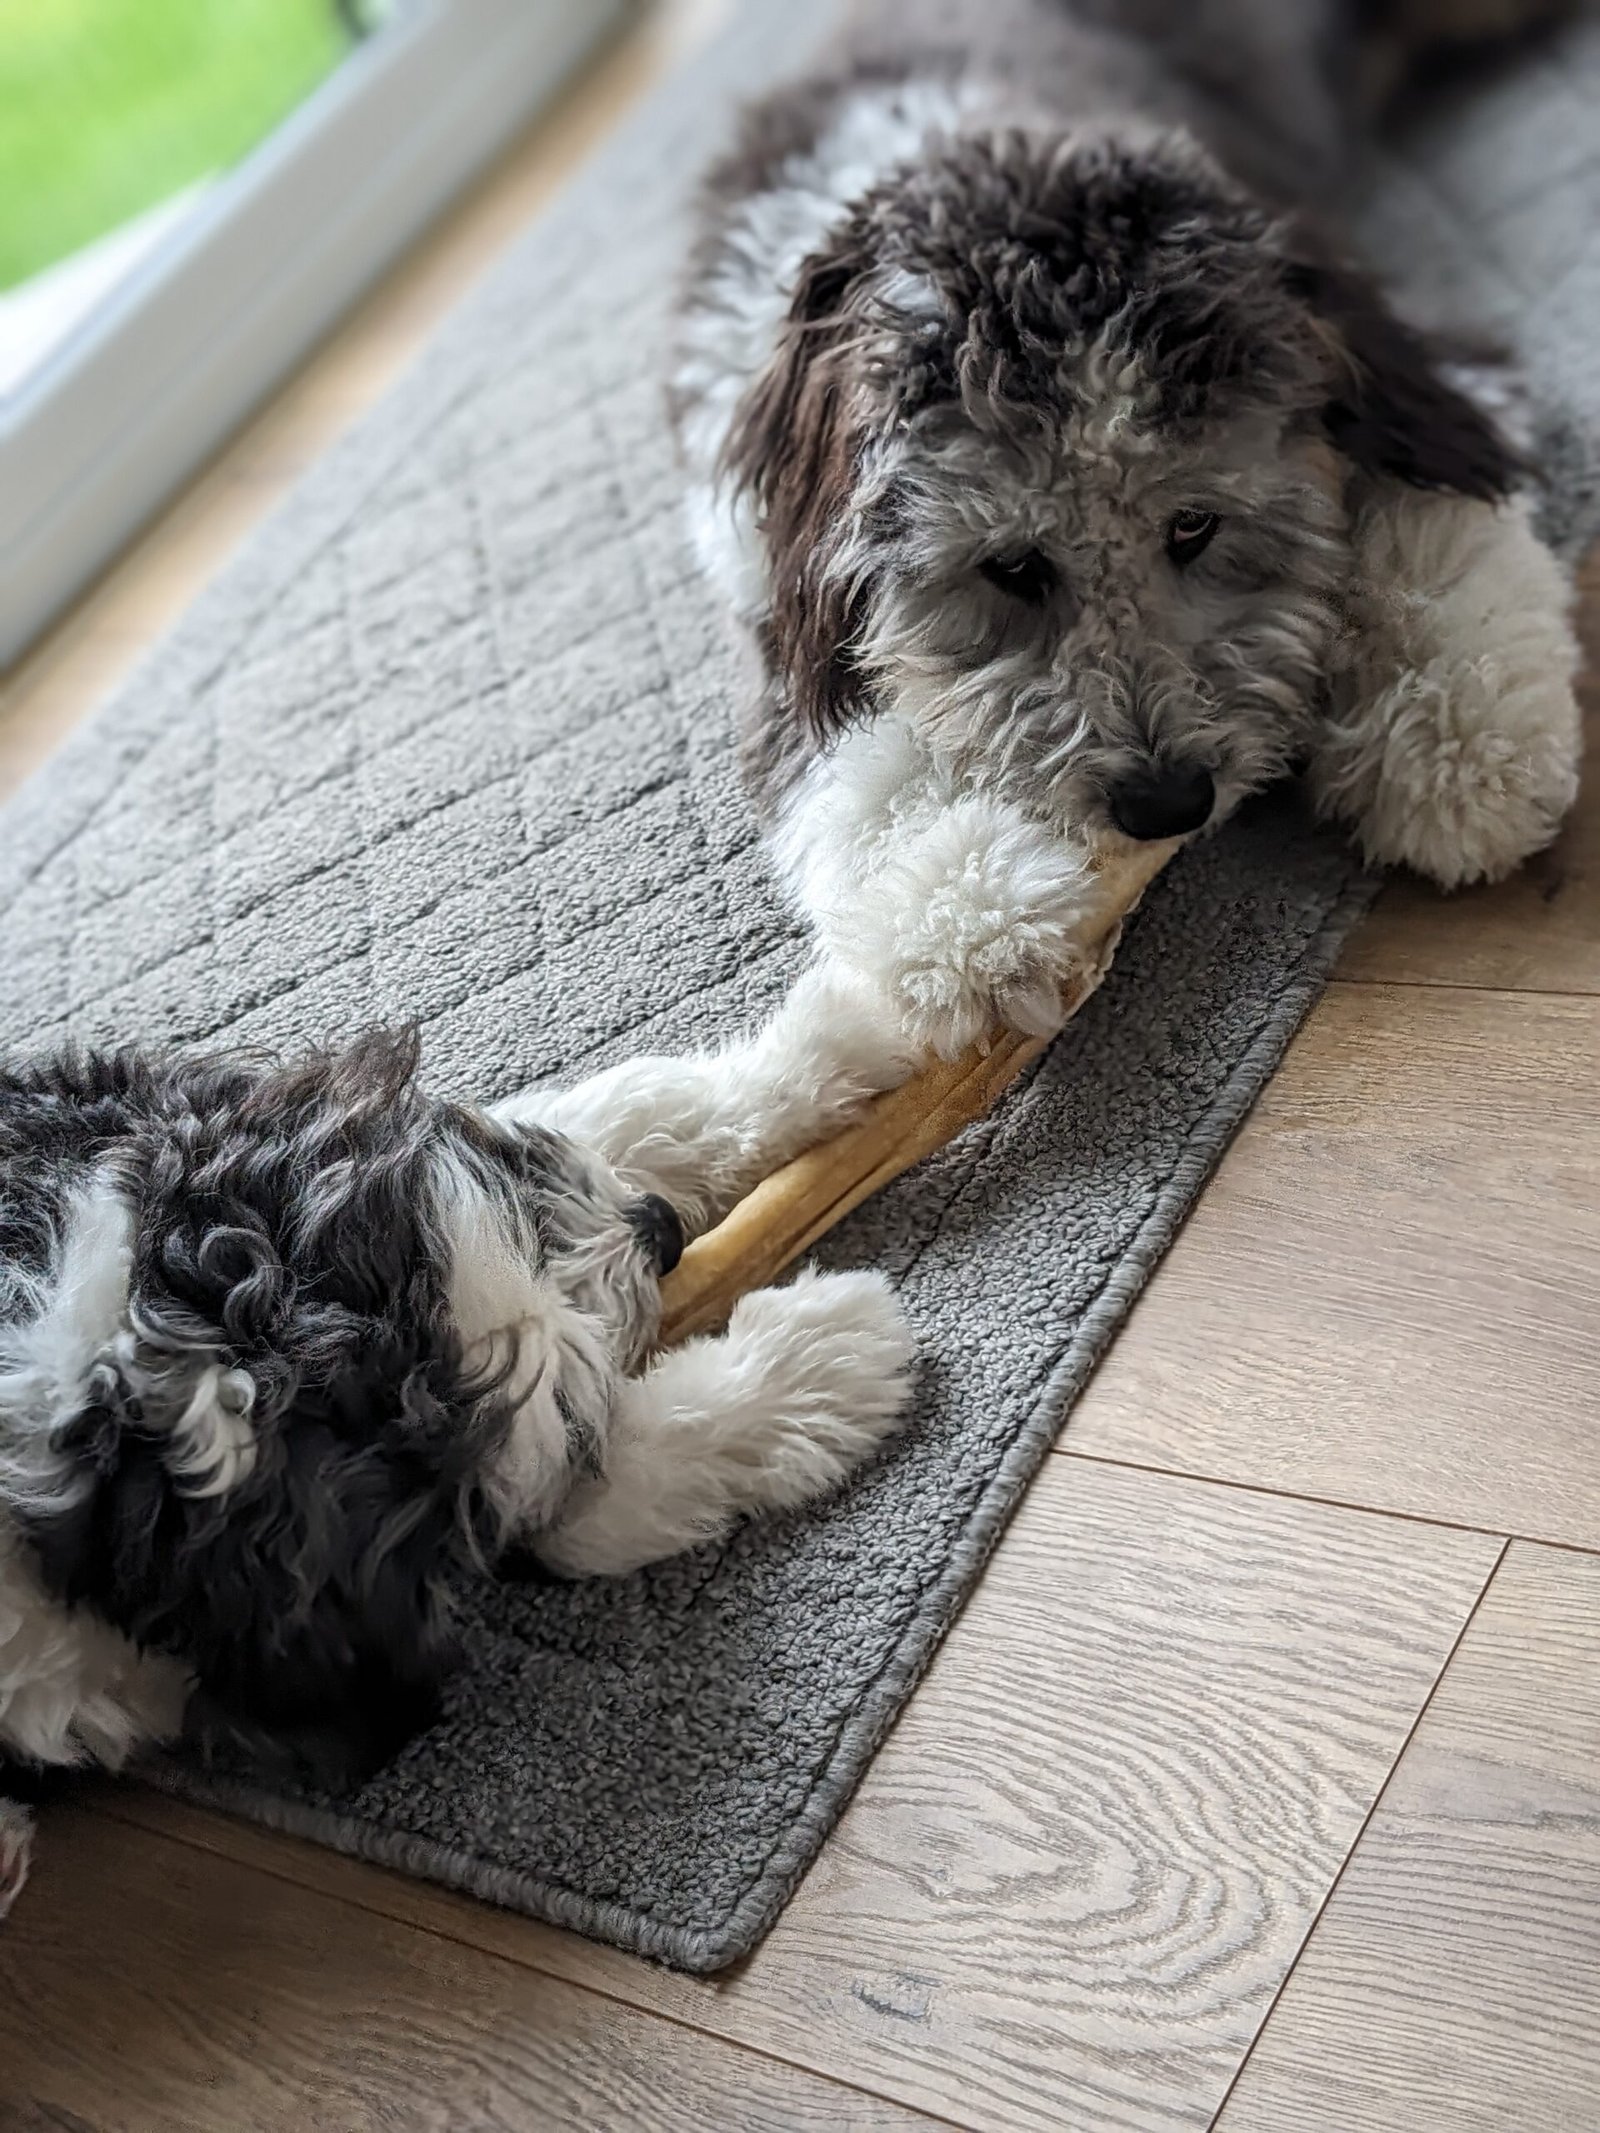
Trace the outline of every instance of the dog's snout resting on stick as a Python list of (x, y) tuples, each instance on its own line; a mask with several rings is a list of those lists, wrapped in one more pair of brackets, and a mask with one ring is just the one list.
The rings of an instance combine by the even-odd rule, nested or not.
[(818, 73), (767, 98), (708, 179), (671, 382), (699, 553), (750, 636), (761, 677), (746, 711), (745, 765), (782, 876), (825, 948), (884, 989), (915, 1040), (953, 1057), (997, 1021), (1023, 1033), (1053, 1026), (1078, 980), (1086, 848), (1204, 834), (1254, 791), (1294, 771), (1374, 862), (1410, 865), (1447, 887), (1503, 875), (1552, 837), (1575, 792), (1577, 737), (1568, 583), (1531, 528), (1517, 453), (1322, 223), (1360, 126), (1360, 87), (1445, 42), (1507, 31), (1560, 10), (1543, 0), (936, 0), (920, 8), (860, 0)]

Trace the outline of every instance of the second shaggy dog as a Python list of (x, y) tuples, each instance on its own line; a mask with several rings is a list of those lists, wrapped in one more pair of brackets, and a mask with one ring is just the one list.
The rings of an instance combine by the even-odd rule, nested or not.
[(896, 1426), (908, 1390), (909, 1339), (890, 1289), (876, 1274), (814, 1275), (742, 1298), (725, 1333), (647, 1361), (659, 1314), (658, 1284), (684, 1240), (800, 1147), (828, 1135), (911, 1064), (899, 1037), (857, 981), (820, 969), (804, 979), (765, 1031), (710, 1058), (636, 1060), (565, 1093), (534, 1092), (487, 1112), (430, 1097), (416, 1084), (414, 1043), (386, 1035), (288, 1066), (86, 1054), (0, 1070), (0, 1916), (23, 1883), (32, 1831), (23, 1796), (44, 1769), (87, 1762), (115, 1766), (139, 1746), (178, 1734), (345, 1788), (432, 1718), (453, 1660), (452, 1589), (516, 1544), (562, 1575), (617, 1574), (725, 1533), (744, 1515), (803, 1503), (834, 1485)]

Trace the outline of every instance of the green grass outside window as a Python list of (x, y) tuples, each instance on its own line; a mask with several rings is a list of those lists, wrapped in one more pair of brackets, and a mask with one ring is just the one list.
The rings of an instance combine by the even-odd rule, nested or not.
[(350, 46), (332, 0), (0, 0), (0, 289), (13, 286), (207, 175), (228, 168), (262, 140), (336, 65)]

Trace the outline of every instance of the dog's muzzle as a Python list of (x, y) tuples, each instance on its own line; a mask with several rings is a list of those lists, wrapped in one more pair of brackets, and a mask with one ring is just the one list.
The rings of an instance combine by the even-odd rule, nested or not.
[(665, 1276), (673, 1271), (681, 1258), (685, 1241), (682, 1223), (675, 1209), (660, 1195), (646, 1194), (636, 1204), (632, 1218), (636, 1230), (658, 1276)]

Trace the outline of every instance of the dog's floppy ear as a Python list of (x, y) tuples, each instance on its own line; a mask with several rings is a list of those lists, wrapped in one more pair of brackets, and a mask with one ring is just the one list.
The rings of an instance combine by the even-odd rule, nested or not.
[(854, 495), (865, 439), (867, 309), (861, 297), (865, 257), (843, 232), (839, 242), (805, 261), (773, 356), (742, 402), (723, 451), (722, 472), (756, 505), (768, 558), (771, 593), (768, 627), (770, 655), (787, 680), (794, 708), (819, 739), (837, 732), (861, 703), (861, 684), (851, 659), (861, 622), (861, 586), (843, 554), (855, 518)]
[(1334, 446), (1365, 472), (1387, 474), (1418, 487), (1448, 491), (1490, 502), (1508, 495), (1526, 469), (1491, 419), (1445, 376), (1436, 347), (1394, 313), (1375, 281), (1358, 267), (1308, 246), (1287, 268), (1292, 291), (1305, 301), (1332, 362), (1332, 389), (1322, 416)]

